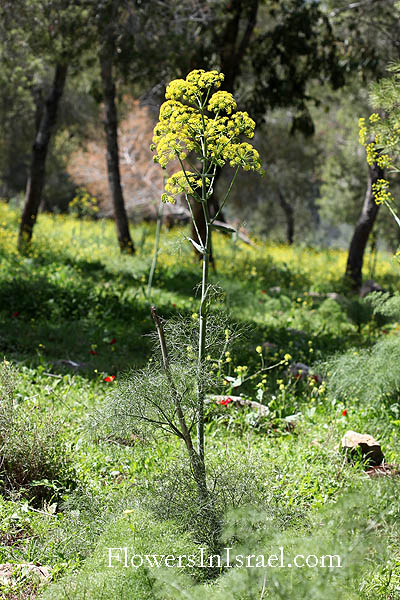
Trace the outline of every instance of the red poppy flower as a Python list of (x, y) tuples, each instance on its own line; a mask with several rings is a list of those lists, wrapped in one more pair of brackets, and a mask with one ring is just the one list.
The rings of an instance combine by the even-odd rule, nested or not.
[(111, 341), (108, 343), (111, 345), (115, 344), (117, 341), (116, 337), (113, 337)]
[(12, 315), (13, 318), (15, 318), (19, 316), (19, 312), (17, 311), (15, 311)]
[(344, 409), (342, 412), (342, 416), (346, 416), (347, 414), (347, 409)]
[(92, 350), (89, 351), (91, 355), (98, 355), (98, 353), (94, 350), (90, 349)]
[(223, 400), (219, 401), (219, 404), (222, 405), (226, 406), (227, 405), (231, 403), (232, 402), (233, 402), (232, 398), (228, 397), (229, 398), (224, 398)]
[(115, 380), (115, 376), (113, 375), (109, 376), (108, 376), (104, 378), (104, 381), (107, 382), (113, 382)]
[(176, 304), (176, 303), (173, 303), (172, 305), (175, 309), (177, 305)]

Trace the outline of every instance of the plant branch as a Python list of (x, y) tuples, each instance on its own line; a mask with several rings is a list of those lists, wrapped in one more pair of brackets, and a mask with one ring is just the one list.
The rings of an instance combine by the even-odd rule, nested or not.
[(152, 306), (151, 311), (158, 335), (162, 354), (163, 366), (172, 392), (174, 403), (178, 417), (182, 435), (185, 441), (185, 442), (190, 454), (194, 452), (191, 436), (188, 430), (176, 387), (171, 374), (168, 354), (163, 327), (156, 310), (156, 306)]
[(211, 221), (211, 223), (214, 223), (221, 212), (228, 199), (235, 181), (239, 170), (240, 166), (238, 166), (235, 171), (234, 175), (232, 179), (228, 189), (222, 202), (217, 212)]

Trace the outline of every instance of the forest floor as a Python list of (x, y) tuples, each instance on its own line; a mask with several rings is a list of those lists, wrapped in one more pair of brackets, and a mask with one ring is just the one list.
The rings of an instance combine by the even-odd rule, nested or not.
[[(218, 360), (210, 359), (210, 369), (218, 370), (221, 383), (214, 393), (259, 401), (269, 408), (265, 416), (229, 401), (225, 405), (211, 400), (206, 415), (207, 462), (220, 490), (218, 499), (226, 514), (227, 539), (253, 555), (256, 547), (300, 549), (304, 555), (341, 554), (344, 569), (267, 569), (204, 570), (107, 567), (107, 548), (134, 547), (137, 553), (195, 553), (198, 545), (193, 528), (193, 499), (179, 440), (164, 437), (144, 438), (133, 433), (120, 439), (105, 434), (97, 422), (104, 402), (118, 397), (119, 384), (134, 370), (144, 367), (151, 357), (153, 324), (149, 307), (154, 304), (163, 319), (197, 321), (200, 266), (185, 238), (186, 229), (162, 230), (160, 254), (150, 298), (145, 293), (154, 244), (154, 225), (144, 224), (133, 227), (136, 256), (120, 256), (112, 221), (84, 221), (68, 216), (40, 215), (29, 255), (22, 257), (16, 251), (18, 214), (0, 202), (0, 349), (5, 361), (1, 373), (0, 442), (3, 458), (0, 468), (0, 598), (172, 599), (189, 598), (259, 599), (263, 598), (400, 599), (400, 514), (396, 468), (400, 463), (398, 396), (400, 388), (400, 362), (396, 353), (400, 328), (397, 311), (385, 318), (375, 313), (371, 304), (350, 293), (343, 280), (346, 257), (345, 251), (271, 245), (256, 241), (252, 247), (218, 233), (214, 235), (215, 267), (210, 280), (220, 288), (213, 314), (230, 316), (221, 333), (241, 327), (240, 341)], [(371, 434), (381, 442), (387, 464), (394, 465), (391, 476), (371, 477), (362, 461), (347, 461), (340, 450), (341, 437), (348, 430)], [(388, 253), (366, 258), (364, 278), (373, 278), (394, 295), (400, 288), (398, 261)], [(278, 364), (277, 368), (259, 374), (261, 360), (264, 366)], [(4, 565), (11, 565), (11, 578)]]

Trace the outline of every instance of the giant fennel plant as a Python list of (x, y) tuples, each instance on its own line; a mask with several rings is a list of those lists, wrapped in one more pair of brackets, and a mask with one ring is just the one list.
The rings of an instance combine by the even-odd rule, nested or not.
[[(400, 63), (396, 63), (388, 67), (391, 76), (380, 80), (371, 87), (370, 94), (370, 101), (376, 111), (369, 116), (368, 121), (364, 118), (359, 118), (359, 136), (360, 142), (366, 149), (366, 157), (369, 165), (375, 164), (393, 174), (400, 172)], [(390, 188), (390, 180), (385, 177), (377, 180), (373, 185), (373, 190), (376, 204), (385, 204), (400, 227), (400, 220), (393, 195)]]
[[(199, 321), (198, 366), (200, 371), (204, 360), (207, 320), (207, 314), (209, 307), (209, 289), (208, 277), (212, 229), (233, 230), (227, 226), (215, 223), (228, 198), (240, 168), (264, 174), (257, 150), (249, 143), (241, 140), (243, 135), (251, 139), (254, 135), (255, 123), (246, 112), (237, 111), (237, 102), (231, 93), (219, 90), (224, 79), (224, 75), (215, 70), (207, 72), (201, 69), (190, 72), (185, 79), (174, 80), (167, 87), (165, 96), (166, 100), (160, 108), (159, 121), (155, 127), (152, 148), (155, 153), (154, 159), (163, 169), (172, 161), (179, 161), (181, 168), (167, 180), (162, 200), (174, 203), (177, 196), (183, 195), (187, 203), (197, 236), (197, 240), (189, 239), (202, 256), (202, 274)], [(207, 204), (212, 195), (217, 169), (223, 166), (227, 163), (235, 170), (218, 212), (211, 218)], [(198, 389), (197, 424), (197, 453), (200, 463), (204, 467), (204, 392), (199, 384)], [(201, 204), (205, 222), (205, 240), (199, 233), (192, 209), (191, 200)]]

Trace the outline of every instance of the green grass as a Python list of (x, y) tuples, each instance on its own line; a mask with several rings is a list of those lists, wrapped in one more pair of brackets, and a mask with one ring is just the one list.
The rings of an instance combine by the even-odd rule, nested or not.
[[(190, 529), (184, 535), (176, 517), (166, 523), (154, 503), (160, 480), (166, 494), (178, 479), (182, 448), (175, 439), (125, 440), (125, 445), (100, 436), (92, 424), (107, 395), (116, 388), (122, 372), (145, 365), (151, 355), (151, 341), (147, 334), (154, 331), (149, 308), (154, 302), (164, 319), (180, 314), (191, 319), (198, 309), (196, 290), (201, 268), (184, 237), (185, 229), (162, 231), (162, 246), (150, 300), (144, 293), (152, 256), (154, 227), (144, 224), (132, 229), (138, 251), (135, 257), (120, 257), (112, 222), (80, 222), (72, 217), (40, 215), (30, 256), (21, 257), (16, 251), (18, 214), (0, 203), (0, 353), (14, 365), (14, 403), (55, 417), (67, 456), (74, 468), (74, 486), (48, 496), (40, 505), (31, 502), (31, 496), (17, 489), (0, 497), (0, 562), (35, 562), (52, 567), (55, 583), (44, 592), (46, 598), (66, 597), (65, 586), (71, 585), (71, 598), (164, 598), (173, 597), (158, 579), (152, 592), (152, 575), (137, 571), (114, 577), (111, 585), (101, 558), (105, 543), (121, 545), (129, 519), (122, 516), (125, 509), (134, 509), (133, 518), (148, 525), (138, 529), (135, 541), (144, 551), (154, 538), (167, 547), (176, 543), (193, 546)], [(218, 393), (241, 394), (270, 406), (270, 418), (256, 419), (252, 411), (213, 404), (208, 408), (206, 429), (209, 466), (229, 488), (237, 480), (257, 507), (272, 511), (284, 531), (293, 532), (293, 541), (324, 510), (367, 480), (363, 465), (347, 463), (337, 448), (346, 429), (367, 432), (380, 439), (387, 461), (400, 464), (398, 417), (377, 391), (371, 399), (365, 384), (363, 395), (336, 393), (338, 380), (295, 379), (285, 363), (263, 378), (261, 374), (239, 388), (221, 387)], [(258, 241), (252, 248), (216, 233), (215, 238), (216, 271), (210, 277), (222, 290), (215, 311), (228, 311), (232, 320), (246, 331), (229, 356), (213, 366), (226, 376), (236, 376), (238, 365), (255, 373), (261, 361), (255, 347), (262, 345), (265, 364), (279, 362), (288, 352), (290, 361), (309, 364), (315, 373), (331, 372), (319, 363), (382, 343), (382, 338), (395, 345), (400, 325), (394, 319), (377, 317), (369, 306), (349, 294), (343, 282), (346, 252), (270, 246)], [(390, 563), (363, 575), (364, 586), (358, 596), (351, 592), (343, 598), (396, 598), (400, 569), (395, 559), (400, 545), (388, 518), (379, 525), (389, 548)], [(374, 276), (384, 288), (399, 290), (399, 266), (390, 255), (380, 255)], [(341, 373), (364, 382), (373, 371), (373, 359), (368, 359), (368, 373), (363, 371), (363, 361), (354, 360), (350, 375), (344, 358)], [(0, 589), (3, 598), (23, 597), (24, 584), (16, 581), (14, 592), (4, 584)], [(375, 480), (365, 482), (372, 497), (380, 492), (381, 484)], [(398, 379), (394, 365), (392, 377), (383, 377), (389, 386)], [(246, 475), (251, 467), (255, 475), (245, 489)], [(337, 301), (325, 295), (333, 291), (344, 296)], [(238, 500), (226, 499), (227, 513)], [(103, 381), (108, 374), (117, 376), (114, 382)], [(382, 394), (391, 395), (386, 386)]]

